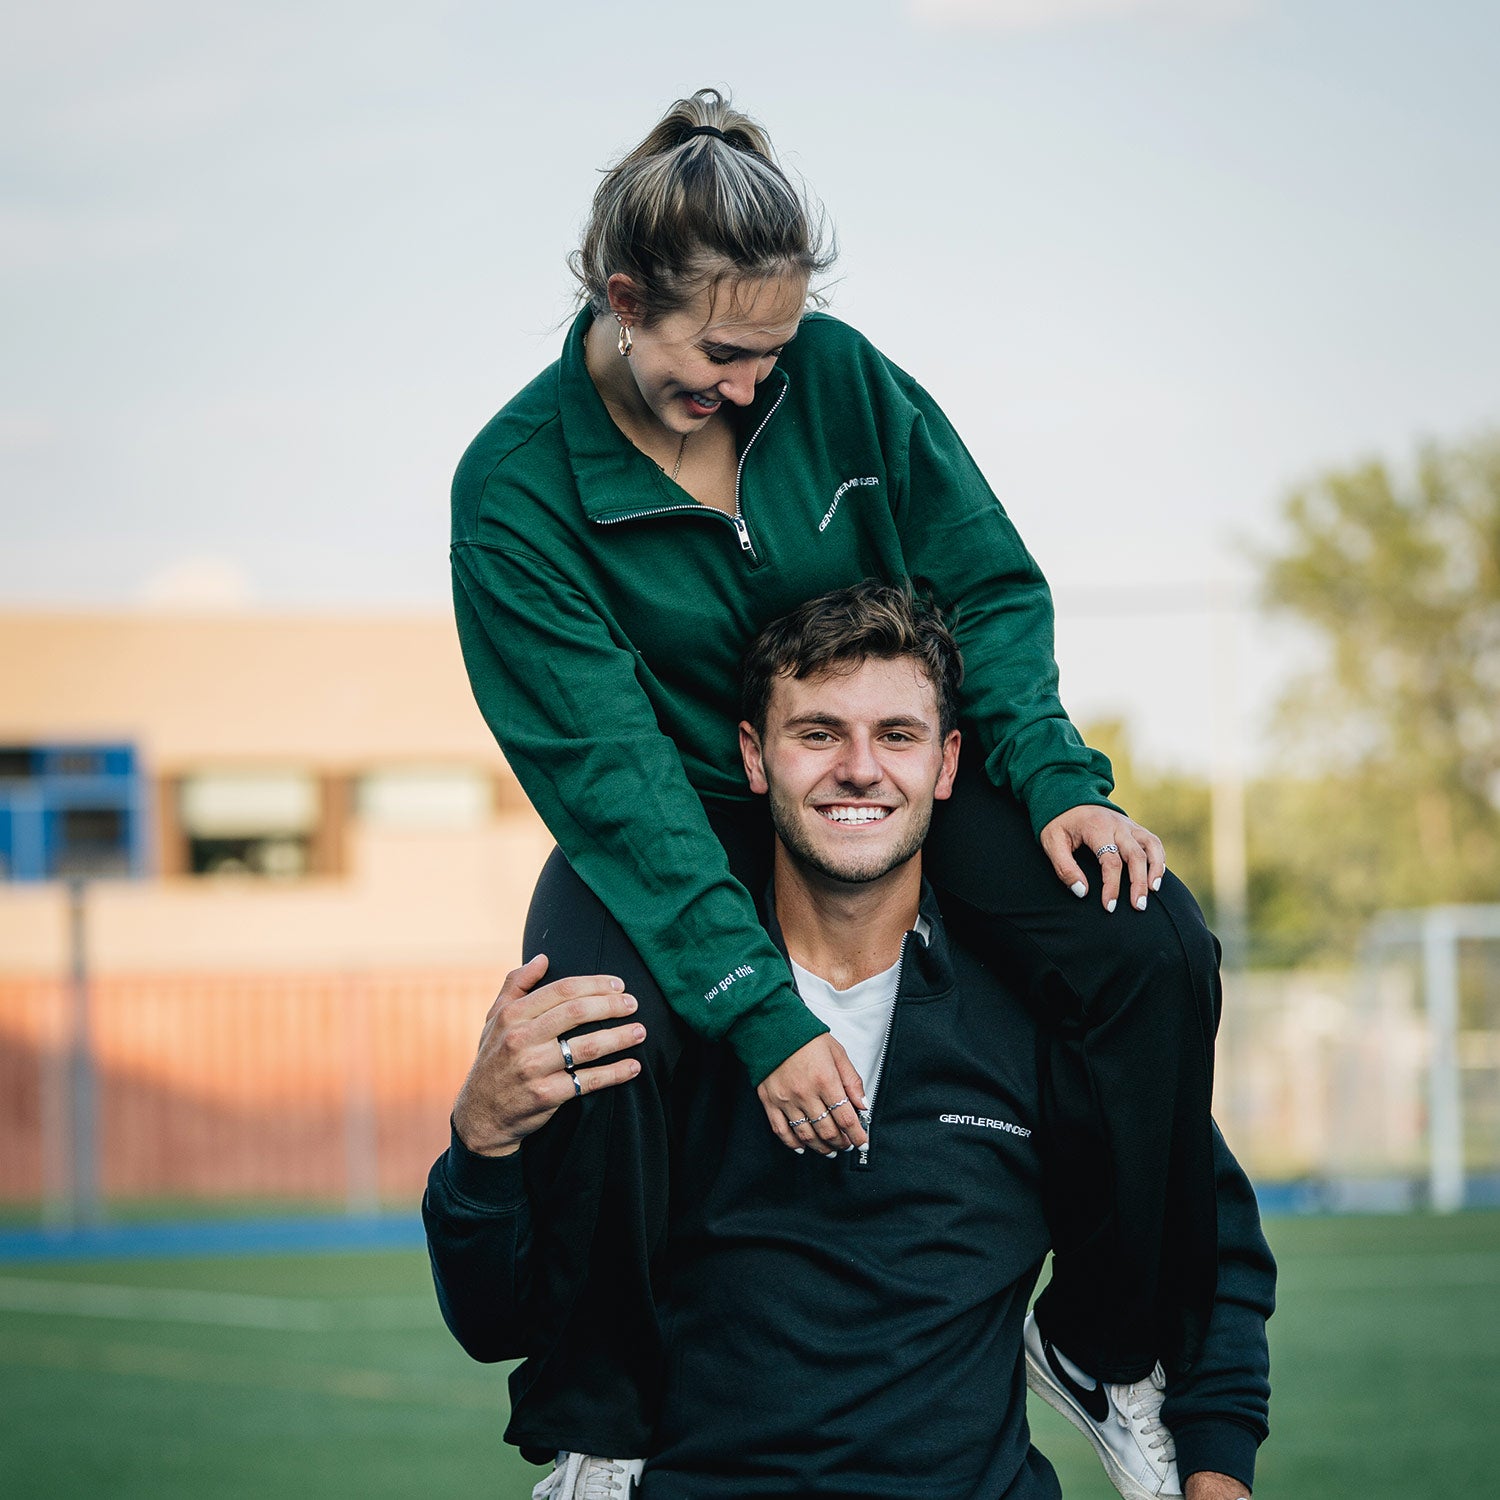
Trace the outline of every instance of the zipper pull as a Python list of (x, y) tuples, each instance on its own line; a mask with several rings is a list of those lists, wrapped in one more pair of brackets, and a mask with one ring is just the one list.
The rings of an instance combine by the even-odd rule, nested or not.
[(742, 517), (734, 514), (731, 519), (736, 531), (742, 551), (753, 555), (753, 548), (749, 537), (748, 530)]

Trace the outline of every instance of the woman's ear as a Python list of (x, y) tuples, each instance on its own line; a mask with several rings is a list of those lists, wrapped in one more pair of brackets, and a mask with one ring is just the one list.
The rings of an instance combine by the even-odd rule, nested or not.
[(646, 317), (646, 308), (632, 279), (623, 273), (615, 273), (608, 278), (606, 287), (611, 313), (628, 324), (638, 324), (644, 322)]

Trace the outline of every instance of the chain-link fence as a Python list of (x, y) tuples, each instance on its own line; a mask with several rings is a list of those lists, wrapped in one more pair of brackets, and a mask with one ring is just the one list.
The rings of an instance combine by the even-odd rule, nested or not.
[[(93, 1151), (99, 1192), (106, 1201), (271, 1199), (345, 1203), (353, 1210), (370, 1210), (383, 1201), (414, 1201), (431, 1161), (446, 1145), (448, 1108), (470, 1061), (499, 976), (484, 970), (338, 974), (193, 974), (94, 978), (90, 985), (87, 1046), (96, 1092)], [(74, 1005), (64, 982), (0, 978), (0, 1201), (49, 1204), (55, 1213), (73, 1198), (76, 1163), (90, 1154), (76, 1138)]]
[[(77, 1047), (78, 1006), (66, 979), (0, 978), (0, 1202), (65, 1209), (75, 1201), (77, 1164), (91, 1144), (98, 1194), (107, 1204), (252, 1199), (347, 1205), (354, 1211), (417, 1198), (430, 1161), (444, 1148), (450, 1103), (468, 1067), (500, 974), (470, 968), (338, 973), (213, 973), (93, 977), (89, 984), (86, 1048)], [(1430, 1168), (1434, 1031), (1424, 1007), (1421, 965), (1394, 949), (1365, 971), (1230, 975), (1218, 1050), (1215, 1114), (1241, 1160), (1261, 1181), (1311, 1180), (1325, 1184), (1333, 1200), (1397, 1206), (1426, 1201)], [(1455, 1040), (1464, 1171), (1471, 1180), (1500, 1172), (1500, 944), (1463, 946), (1460, 1024)], [(79, 1142), (75, 1093), (80, 1077), (93, 1079), (92, 1143)]]

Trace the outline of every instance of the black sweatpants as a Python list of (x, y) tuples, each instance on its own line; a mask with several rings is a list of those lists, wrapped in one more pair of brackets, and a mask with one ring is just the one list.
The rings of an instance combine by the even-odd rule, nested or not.
[[(1092, 888), (1082, 901), (1060, 884), (1017, 801), (989, 783), (975, 757), (966, 763), (951, 800), (937, 806), (923, 861), (952, 932), (1006, 982), (1042, 1021), (1040, 1055), (1046, 1210), (1053, 1241), (1053, 1273), (1036, 1307), (1044, 1332), (1075, 1361), (1107, 1381), (1139, 1379), (1157, 1359), (1183, 1369), (1194, 1359), (1211, 1309), (1216, 1279), (1217, 1232), (1209, 1116), (1214, 1035), (1219, 1011), (1218, 947), (1190, 893), (1169, 871), (1143, 914), (1129, 907), (1127, 887), (1114, 915), (1103, 911), (1093, 857), (1079, 854)], [(660, 1276), (669, 1210), (670, 1081), (688, 1036), (619, 926), (556, 850), (539, 879), (525, 927), (525, 956), (549, 955), (548, 980), (571, 974), (615, 973), (640, 1003), (636, 1018), (648, 1028), (639, 1078), (566, 1106), (522, 1148), (534, 1227), (526, 1360), (511, 1377), (512, 1414), (506, 1437), (539, 1461), (561, 1448), (623, 1457), (647, 1455), (664, 1362), (653, 1281)], [(736, 876), (757, 896), (770, 878), (772, 834), (763, 803), (706, 805)]]

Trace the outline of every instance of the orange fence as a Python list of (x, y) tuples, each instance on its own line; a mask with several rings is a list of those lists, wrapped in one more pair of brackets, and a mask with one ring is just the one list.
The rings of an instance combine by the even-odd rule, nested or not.
[[(99, 976), (89, 984), (89, 1043), (97, 1080), (96, 1155), (99, 1190), (106, 1200), (293, 1199), (371, 1209), (381, 1202), (414, 1204), (430, 1164), (446, 1144), (448, 1111), (472, 1058), (488, 1005), (502, 976), (489, 968)], [(1219, 1037), (1215, 1114), (1251, 1175), (1267, 1180), (1296, 1177), (1421, 1176), (1426, 1159), (1428, 1031), (1412, 985), (1398, 975), (1366, 994), (1342, 974), (1234, 976)], [(0, 976), (0, 1203), (68, 1205), (71, 1183), (73, 996), (65, 979)], [(1467, 1170), (1492, 1173), (1500, 1164), (1500, 1028), (1458, 1033)]]
[[(99, 977), (88, 987), (89, 1043), (97, 1079), (98, 1185), (106, 1198), (338, 1198), (360, 1208), (419, 1195), (428, 1167), (447, 1142), (447, 1111), (474, 1053), (484, 1015), (501, 977), (487, 970), (427, 970), (419, 972), (165, 975)], [(73, 995), (65, 981), (0, 977), (0, 1201), (33, 1201), (67, 1195)]]

